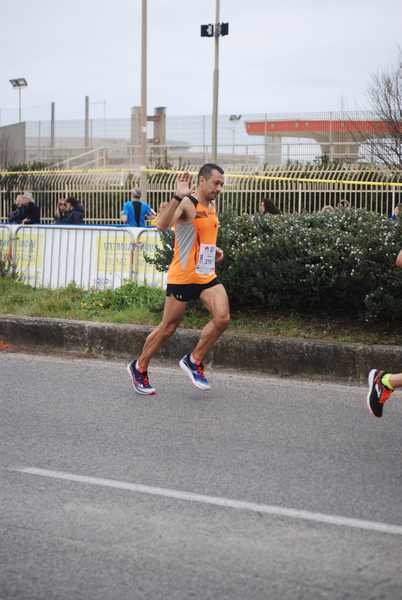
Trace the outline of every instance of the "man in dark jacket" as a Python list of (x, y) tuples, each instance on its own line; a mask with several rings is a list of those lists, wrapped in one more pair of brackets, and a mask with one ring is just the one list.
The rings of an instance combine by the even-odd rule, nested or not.
[(35, 203), (31, 193), (25, 192), (17, 196), (14, 210), (9, 214), (9, 223), (26, 225), (29, 224), (40, 224), (40, 208)]

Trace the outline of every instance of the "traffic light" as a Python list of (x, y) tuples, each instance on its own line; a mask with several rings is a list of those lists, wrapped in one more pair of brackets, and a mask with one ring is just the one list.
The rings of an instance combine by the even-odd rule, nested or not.
[(201, 25), (201, 37), (213, 37), (214, 35), (214, 25), (212, 24), (207, 24), (205, 25)]

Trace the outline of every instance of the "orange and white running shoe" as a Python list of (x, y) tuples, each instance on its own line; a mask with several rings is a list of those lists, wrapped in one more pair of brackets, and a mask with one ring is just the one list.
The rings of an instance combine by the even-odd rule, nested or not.
[(381, 383), (381, 380), (385, 373), (386, 372), (382, 370), (373, 369), (369, 371), (368, 380), (369, 391), (367, 395), (367, 404), (370, 411), (374, 416), (379, 418), (382, 417), (384, 402), (392, 395), (392, 391)]

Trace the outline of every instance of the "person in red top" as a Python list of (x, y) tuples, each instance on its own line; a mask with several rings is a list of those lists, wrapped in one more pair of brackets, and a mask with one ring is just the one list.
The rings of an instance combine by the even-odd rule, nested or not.
[(158, 227), (163, 230), (175, 226), (175, 240), (174, 255), (169, 268), (164, 311), (161, 323), (147, 338), (140, 356), (128, 364), (127, 369), (137, 393), (145, 395), (155, 394), (155, 390), (149, 382), (148, 373), (149, 362), (163, 344), (176, 330), (184, 314), (188, 301), (200, 298), (212, 317), (202, 331), (200, 339), (194, 349), (180, 360), (179, 365), (198, 389), (205, 390), (210, 389), (202, 361), (205, 355), (228, 326), (230, 319), (229, 301), (225, 288), (219, 281), (215, 272), (215, 263), (223, 261), (223, 252), (216, 245), (219, 224), (214, 205), (214, 201), (224, 186), (224, 171), (220, 166), (208, 162), (199, 170), (197, 191), (193, 194), (191, 187), (192, 179), (189, 173), (183, 173), (177, 176), (176, 193), (159, 216)]

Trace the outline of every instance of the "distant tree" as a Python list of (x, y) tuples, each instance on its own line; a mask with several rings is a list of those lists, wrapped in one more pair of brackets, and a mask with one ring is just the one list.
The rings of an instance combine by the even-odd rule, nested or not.
[(376, 119), (381, 123), (378, 127), (374, 127), (366, 143), (373, 158), (389, 167), (402, 169), (402, 52), (399, 48), (397, 64), (390, 69), (381, 71), (373, 75), (368, 89), (368, 93), (371, 103), (371, 107)]

